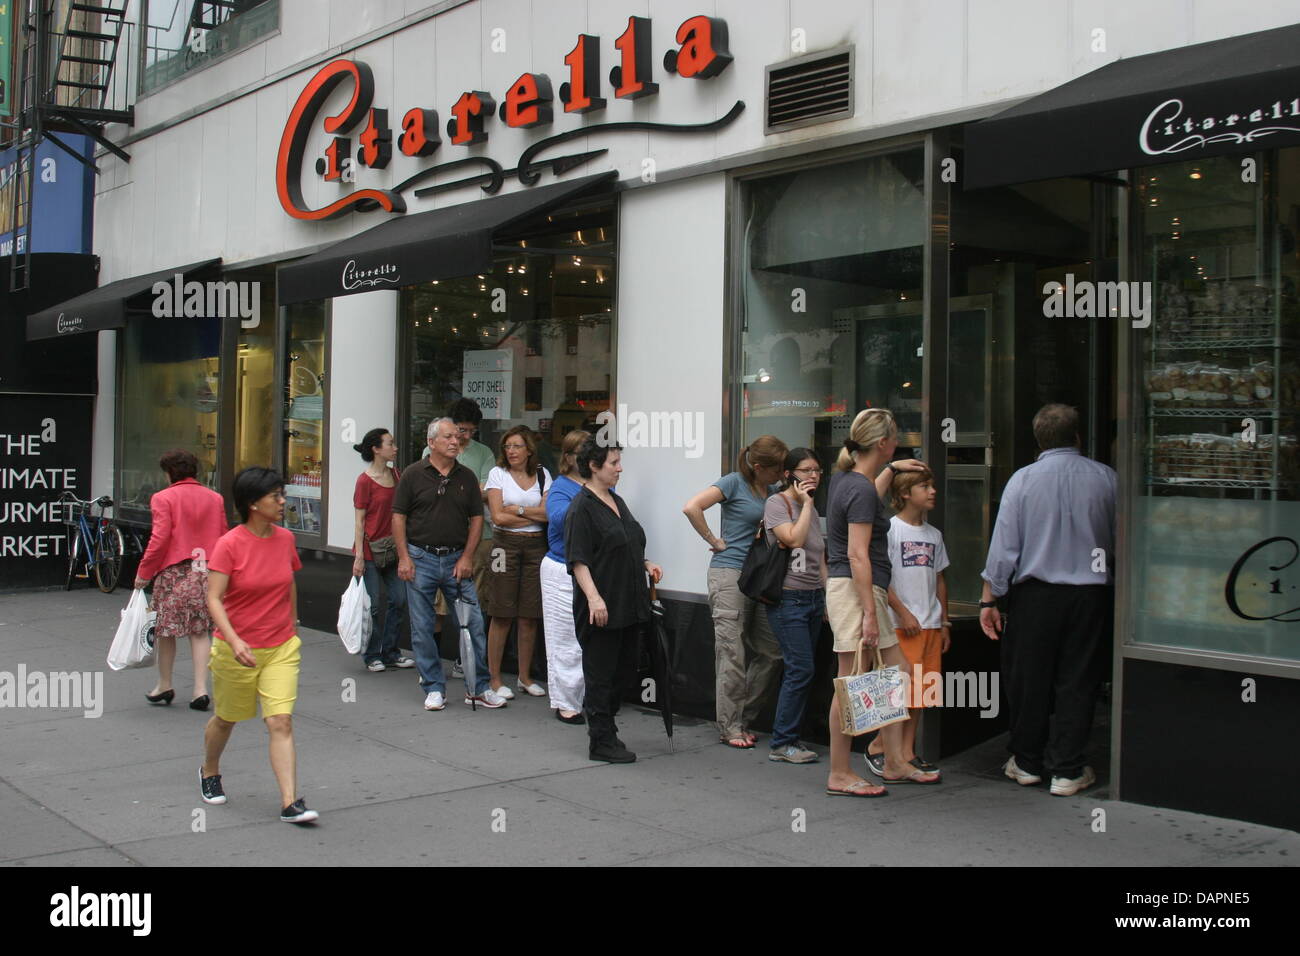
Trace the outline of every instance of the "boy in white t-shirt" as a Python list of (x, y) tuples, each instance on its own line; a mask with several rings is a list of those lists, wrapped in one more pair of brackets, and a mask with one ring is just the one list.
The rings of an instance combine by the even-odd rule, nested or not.
[[(936, 496), (932, 471), (896, 471), (891, 484), (891, 503), (897, 513), (891, 518), (886, 548), (893, 572), (887, 596), (898, 641), (910, 668), (910, 719), (903, 724), (903, 756), (919, 769), (936, 773), (939, 768), (917, 757), (914, 750), (917, 722), (922, 708), (942, 705), (942, 654), (950, 648), (950, 624), (947, 618), (947, 588), (943, 573), (949, 562), (941, 532), (924, 519), (935, 506)], [(868, 750), (868, 763), (875, 758)]]

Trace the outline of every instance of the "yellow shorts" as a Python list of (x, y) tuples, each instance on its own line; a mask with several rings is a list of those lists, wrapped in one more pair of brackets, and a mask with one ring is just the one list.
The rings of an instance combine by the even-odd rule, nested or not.
[(301, 654), (301, 640), (296, 635), (288, 641), (271, 648), (251, 648), (257, 662), (256, 667), (247, 667), (237, 661), (225, 640), (215, 639), (209, 664), (213, 685), (214, 713), (223, 720), (236, 723), (257, 716), (257, 702), (260, 697), (263, 718), (283, 714), (292, 714), (297, 694)]
[[(827, 589), (827, 612), (833, 635), (833, 650), (838, 653), (854, 653), (860, 645), (863, 610), (852, 578), (829, 578)], [(886, 589), (873, 585), (879, 636), (878, 648), (883, 649), (895, 646), (898, 642), (892, 626), (892, 619), (889, 613)]]

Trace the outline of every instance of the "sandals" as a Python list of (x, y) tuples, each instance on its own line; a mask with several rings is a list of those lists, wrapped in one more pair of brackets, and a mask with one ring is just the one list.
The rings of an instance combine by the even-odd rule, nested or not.
[(745, 750), (755, 748), (755, 741), (746, 735), (742, 734), (728, 738), (723, 738), (719, 741), (734, 749), (740, 749)]
[(900, 778), (882, 777), (882, 780), (887, 784), (903, 784), (936, 785), (941, 782), (941, 777), (935, 774), (933, 779), (918, 779), (927, 776), (926, 772), (916, 769), (905, 776)]
[(887, 796), (888, 792), (886, 788), (872, 784), (865, 780), (861, 780), (845, 788), (826, 788), (826, 794), (833, 796), (844, 796), (858, 798), (873, 798)]

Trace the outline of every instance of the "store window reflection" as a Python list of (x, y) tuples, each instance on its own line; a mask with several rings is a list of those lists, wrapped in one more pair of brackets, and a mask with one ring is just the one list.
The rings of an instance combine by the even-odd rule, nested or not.
[(322, 533), (324, 518), (322, 509), (324, 464), (325, 379), (326, 359), (325, 338), (326, 316), (324, 303), (319, 300), (287, 307), (285, 311), (284, 393), (286, 501), (284, 525), (290, 530), (316, 536)]
[(521, 423), (540, 433), (539, 453), (544, 465), (553, 472), (562, 436), (576, 427), (596, 428), (595, 416), (609, 407), (616, 247), (615, 205), (606, 200), (553, 213), (519, 226), (497, 241), (491, 273), (434, 281), (403, 290), (401, 302), (408, 397), (408, 432), (402, 445), (404, 461), (413, 459), (424, 449), (427, 424), (461, 396), (476, 400), (485, 416), (476, 438), (495, 451), (500, 434)]
[(168, 483), (158, 464), (161, 454), (176, 447), (192, 451), (199, 460), (198, 480), (209, 487), (217, 488), (217, 456), (220, 324), (218, 319), (133, 316), (120, 333), (122, 362), (119, 406), (121, 417), (118, 496), (125, 514), (147, 520), (151, 495)]
[(257, 465), (268, 467), (274, 464), (274, 438), (280, 413), (275, 392), (275, 354), (276, 342), (275, 273), (270, 269), (259, 271), (243, 271), (226, 275), (227, 280), (260, 282), (260, 303), (259, 322), (249, 328), (239, 322), (236, 355), (238, 377), (234, 410), (235, 420), (234, 462), (230, 472), (231, 477), (246, 467)]
[(743, 264), (740, 314), (743, 330), (743, 372), (742, 445), (762, 434), (775, 434), (792, 447), (812, 447), (828, 467), (858, 410), (870, 406), (889, 407), (899, 417), (902, 447), (921, 445), (921, 366), (923, 247), (926, 228), (921, 150), (908, 151), (756, 178), (742, 183)]
[(1241, 157), (1211, 158), (1138, 170), (1135, 200), (1141, 227), (1141, 276), (1153, 283), (1153, 327), (1135, 334), (1134, 420), (1138, 423), (1135, 456), (1143, 476), (1133, 514), (1134, 639), (1139, 642), (1300, 661), (1300, 585), (1297, 438), (1300, 409), (1300, 249), (1300, 149), (1255, 154), (1259, 176), (1243, 183)]

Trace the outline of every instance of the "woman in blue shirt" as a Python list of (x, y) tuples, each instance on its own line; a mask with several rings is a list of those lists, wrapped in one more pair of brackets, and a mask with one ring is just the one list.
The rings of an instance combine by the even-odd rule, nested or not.
[(576, 452), (591, 434), (581, 429), (568, 432), (562, 443), (558, 476), (550, 487), (546, 498), (548, 551), (541, 563), (540, 576), (550, 704), (560, 722), (578, 725), (586, 723), (582, 711), (584, 688), (582, 653), (576, 637), (572, 606), (573, 602), (572, 578), (567, 570), (564, 541), (565, 520), (570, 504), (584, 483), (577, 471)]
[[(780, 478), (788, 448), (782, 440), (769, 434), (756, 439), (739, 454), (737, 470), (724, 476), (689, 501), (682, 510), (695, 530), (708, 544), (713, 554), (708, 573), (708, 586), (715, 638), (716, 718), (721, 742), (738, 749), (753, 749), (756, 739), (748, 728), (756, 719), (782, 656), (763, 608), (740, 592), (737, 580), (762, 518), (770, 487)], [(717, 503), (721, 505), (721, 536), (713, 535), (703, 512)]]

